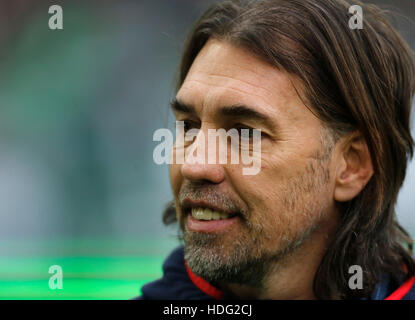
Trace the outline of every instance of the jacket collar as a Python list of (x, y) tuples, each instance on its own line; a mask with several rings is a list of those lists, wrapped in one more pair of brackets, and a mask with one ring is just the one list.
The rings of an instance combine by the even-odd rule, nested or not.
[[(142, 299), (168, 300), (172, 299), (189, 300), (202, 300), (223, 299), (223, 292), (202, 278), (194, 274), (189, 267), (185, 264), (183, 246), (180, 246), (172, 252), (163, 264), (163, 277), (157, 280), (147, 284), (142, 287)], [(415, 300), (415, 276), (405, 281), (397, 283), (388, 276), (383, 276), (380, 281), (376, 286), (370, 298), (365, 298), (361, 300)]]

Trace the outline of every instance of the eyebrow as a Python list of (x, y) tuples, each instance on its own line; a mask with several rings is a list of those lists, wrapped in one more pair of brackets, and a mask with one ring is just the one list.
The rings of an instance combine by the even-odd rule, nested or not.
[[(256, 121), (263, 123), (273, 129), (276, 125), (268, 116), (248, 106), (240, 104), (235, 105), (227, 106), (220, 108), (220, 114), (226, 117), (232, 117), (242, 119), (248, 119)], [(170, 103), (172, 110), (181, 113), (185, 113), (193, 115), (197, 114), (193, 106), (180, 102), (178, 99), (174, 98)]]
[(173, 111), (173, 112), (177, 112), (191, 114), (196, 114), (196, 112), (193, 106), (187, 105), (186, 105), (175, 98), (170, 101), (170, 105)]
[(221, 108), (220, 112), (223, 116), (241, 118), (247, 118), (263, 122), (266, 122), (270, 120), (269, 117), (264, 114), (257, 111), (250, 107), (243, 105), (231, 105), (233, 106), (229, 106)]

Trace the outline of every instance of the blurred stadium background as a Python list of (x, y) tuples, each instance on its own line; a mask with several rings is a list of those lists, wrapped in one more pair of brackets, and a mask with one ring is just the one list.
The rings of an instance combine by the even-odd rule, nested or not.
[[(161, 214), (164, 206), (171, 198), (167, 167), (154, 164), (152, 156), (156, 143), (151, 140), (154, 130), (174, 124), (167, 105), (174, 93), (174, 79), (185, 35), (194, 21), (212, 1), (176, 0), (86, 1), (0, 0), (0, 299), (128, 299), (139, 295), (141, 285), (160, 276), (162, 262), (171, 249), (178, 245), (175, 229), (162, 227)], [(386, 1), (370, 1), (409, 17), (395, 16), (394, 24), (415, 49), (415, 4), (414, 0)], [(415, 186), (415, 163), (412, 161), (398, 204), (399, 221), (415, 236), (414, 194)], [(64, 29), (52, 31), (48, 27), (48, 7), (54, 4), (62, 5)], [(61, 265), (63, 270), (63, 290), (51, 290), (48, 285), (50, 265)]]

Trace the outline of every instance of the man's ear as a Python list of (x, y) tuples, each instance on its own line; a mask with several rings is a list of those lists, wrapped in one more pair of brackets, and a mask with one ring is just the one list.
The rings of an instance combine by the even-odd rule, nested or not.
[(348, 201), (357, 196), (366, 185), (372, 176), (373, 174), (373, 166), (369, 150), (366, 141), (359, 131), (355, 131), (343, 138), (339, 145), (339, 155), (335, 175), (335, 180), (334, 199), (341, 202)]

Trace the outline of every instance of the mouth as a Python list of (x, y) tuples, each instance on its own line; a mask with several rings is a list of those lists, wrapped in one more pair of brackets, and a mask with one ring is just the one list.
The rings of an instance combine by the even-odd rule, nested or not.
[(222, 220), (229, 219), (236, 216), (238, 214), (234, 213), (229, 214), (222, 211), (219, 211), (213, 210), (209, 208), (198, 207), (196, 208), (191, 208), (190, 211), (188, 209), (188, 213), (191, 214), (192, 218), (201, 221)]
[(218, 207), (209, 203), (202, 201), (195, 201), (185, 200), (183, 203), (183, 210), (186, 221), (186, 226), (189, 231), (211, 233), (223, 231), (231, 227), (240, 220), (240, 214), (237, 212), (233, 212), (227, 209)]

